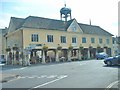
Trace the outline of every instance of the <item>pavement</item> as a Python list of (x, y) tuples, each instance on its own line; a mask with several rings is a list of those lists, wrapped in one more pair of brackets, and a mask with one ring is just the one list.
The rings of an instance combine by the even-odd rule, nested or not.
[(4, 83), (9, 81), (13, 79), (18, 77), (20, 75), (14, 74), (4, 74), (3, 71), (4, 70), (19, 69), (24, 67), (23, 66), (17, 65), (10, 65), (0, 64), (0, 71), (1, 69), (0, 74), (0, 83)]
[(8, 82), (9, 81), (13, 79), (18, 77), (20, 75), (10, 74), (0, 74), (0, 83)]

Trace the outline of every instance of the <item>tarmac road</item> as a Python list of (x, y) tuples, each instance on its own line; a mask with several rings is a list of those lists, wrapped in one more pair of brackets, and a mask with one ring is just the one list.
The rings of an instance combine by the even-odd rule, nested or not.
[(118, 81), (119, 83), (118, 76), (119, 78), (118, 72), (118, 68), (120, 67), (115, 66), (111, 67), (107, 67), (103, 62), (103, 60), (89, 60), (85, 61), (78, 61), (62, 63), (56, 63), (41, 65), (40, 63), (40, 65), (16, 68), (8, 69), (3, 69), (2, 75), (8, 74), (10, 75), (12, 74), (16, 76), (6, 82), (2, 83), (2, 88), (26, 88), (30, 89), (37, 88), (108, 88), (108, 90), (111, 88), (118, 88)]

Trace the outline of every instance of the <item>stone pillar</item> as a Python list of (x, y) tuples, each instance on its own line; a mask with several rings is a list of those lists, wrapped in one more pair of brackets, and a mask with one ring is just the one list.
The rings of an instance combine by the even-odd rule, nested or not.
[(88, 47), (88, 59), (90, 59), (90, 51)]
[(9, 54), (9, 52), (7, 52), (6, 59), (6, 65), (10, 63)]
[(42, 63), (46, 63), (45, 60), (45, 51), (43, 51), (42, 59)]
[(26, 56), (26, 50), (24, 50), (23, 53), (23, 61), (22, 62), (23, 66), (26, 66), (27, 65)]
[(68, 50), (68, 61), (71, 61), (71, 52), (72, 51)]
[(81, 60), (81, 52), (82, 51), (78, 50), (78, 59)]
[(15, 54), (13, 50), (12, 53), (13, 51), (12, 58), (12, 65), (14, 65), (14, 60)]
[(30, 57), (31, 53), (29, 52), (27, 56), (27, 65), (30, 65)]
[(31, 52), (33, 53), (33, 57), (35, 57), (35, 51)]
[(59, 62), (59, 54), (57, 49), (56, 52), (56, 62)]
[(106, 48), (103, 48), (105, 53), (107, 53), (106, 50)]
[(27, 64), (27, 59), (26, 56), (27, 58), (26, 52), (25, 50), (24, 57), (24, 66), (28, 65)]
[(16, 57), (16, 51), (14, 51), (14, 64), (16, 65), (17, 64)]
[(19, 55), (19, 64), (22, 65), (22, 52), (20, 52)]

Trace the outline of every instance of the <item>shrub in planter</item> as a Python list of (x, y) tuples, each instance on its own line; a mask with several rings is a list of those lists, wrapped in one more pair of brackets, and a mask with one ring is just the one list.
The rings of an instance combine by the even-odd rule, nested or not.
[(73, 46), (70, 45), (68, 48), (71, 52), (73, 50)]
[(58, 44), (57, 50), (61, 50), (62, 48), (63, 47)]
[(84, 47), (82, 45), (81, 47), (80, 45), (79, 50), (82, 51)]
[(7, 49), (6, 47), (6, 52), (10, 52), (11, 50), (11, 48), (9, 46)]
[(44, 45), (42, 49), (44, 50), (42, 51), (47, 51), (48, 50), (48, 46)]

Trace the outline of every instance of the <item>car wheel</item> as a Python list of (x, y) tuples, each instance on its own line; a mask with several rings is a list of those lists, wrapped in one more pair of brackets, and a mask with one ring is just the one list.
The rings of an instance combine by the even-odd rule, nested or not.
[(111, 66), (112, 64), (112, 62), (110, 61), (108, 61), (106, 62), (107, 66)]

